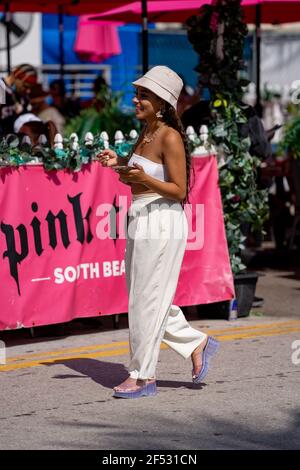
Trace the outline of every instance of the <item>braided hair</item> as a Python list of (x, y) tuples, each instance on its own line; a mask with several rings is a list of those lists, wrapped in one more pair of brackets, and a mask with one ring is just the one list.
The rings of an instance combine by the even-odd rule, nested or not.
[(184, 204), (189, 202), (189, 193), (192, 187), (191, 180), (191, 170), (194, 172), (191, 161), (191, 157), (189, 149), (187, 136), (181, 120), (173, 106), (166, 101), (162, 110), (162, 121), (174, 129), (178, 131), (182, 139), (184, 146), (185, 150), (186, 164), (186, 195), (185, 199), (181, 203), (183, 207)]

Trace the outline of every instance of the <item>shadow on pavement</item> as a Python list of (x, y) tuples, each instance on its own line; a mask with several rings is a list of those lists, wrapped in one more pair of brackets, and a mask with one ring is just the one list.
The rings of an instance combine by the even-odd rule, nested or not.
[[(104, 387), (111, 389), (125, 380), (129, 376), (124, 365), (119, 363), (107, 362), (86, 358), (77, 358), (79, 359), (61, 360), (53, 361), (53, 363), (41, 363), (48, 367), (60, 364), (65, 366), (82, 375), (66, 374), (57, 374), (51, 378), (64, 380), (77, 378), (81, 379), (86, 378), (90, 378), (96, 383)], [(157, 380), (157, 386), (161, 388), (167, 388), (174, 389), (178, 388), (201, 389), (207, 384), (203, 383), (196, 385), (191, 382), (164, 380)]]

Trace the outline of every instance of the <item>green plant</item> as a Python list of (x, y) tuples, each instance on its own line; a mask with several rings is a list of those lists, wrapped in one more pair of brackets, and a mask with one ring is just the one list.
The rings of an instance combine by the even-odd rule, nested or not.
[(298, 115), (293, 118), (285, 127), (285, 131), (283, 141), (282, 141), (279, 149), (283, 151), (288, 150), (289, 152), (295, 159), (300, 160), (300, 116)]
[(227, 238), (231, 260), (232, 269), (235, 274), (241, 271), (246, 267), (242, 264), (241, 255), (246, 238), (243, 233), (243, 226), (249, 227), (253, 230), (261, 230), (268, 213), (267, 198), (267, 190), (258, 190), (256, 180), (257, 169), (260, 164), (260, 160), (249, 153), (250, 145), (250, 138), (240, 138), (239, 128), (248, 121), (241, 102), (245, 86), (249, 83), (243, 76), (243, 49), (244, 39), (247, 34), (247, 28), (243, 21), (242, 11), (239, 0), (220, 0), (211, 5), (204, 5), (200, 10), (199, 15), (192, 16), (187, 22), (189, 39), (195, 50), (200, 56), (200, 61), (196, 69), (200, 73), (199, 82), (210, 90), (210, 106), (212, 118), (209, 140), (218, 149), (219, 163), (219, 181), (222, 197)]
[(238, 273), (245, 268), (241, 260), (241, 255), (246, 238), (243, 233), (242, 227), (250, 227), (252, 231), (260, 231), (268, 215), (268, 190), (257, 190), (257, 169), (260, 165), (260, 160), (249, 153), (250, 141), (248, 137), (243, 139), (239, 136), (238, 127), (247, 121), (241, 108), (233, 102), (223, 107), (223, 111), (218, 110), (215, 114), (215, 120), (210, 129), (210, 140), (217, 146), (219, 155), (221, 156), (219, 164), (219, 181), (223, 204), (226, 232), (233, 272)]
[(203, 87), (208, 87), (214, 99), (219, 92), (225, 99), (232, 100), (238, 100), (242, 97), (244, 92), (243, 88), (250, 82), (243, 77), (243, 70), (244, 66), (243, 57), (243, 52), (244, 40), (248, 32), (246, 24), (243, 21), (243, 14), (240, 5), (240, 0), (220, 0), (212, 5), (204, 5), (201, 7), (198, 15), (194, 15), (187, 20), (188, 33), (188, 37), (194, 49), (199, 55), (199, 63), (195, 70), (200, 73), (199, 80)]
[[(75, 172), (80, 170), (83, 165), (91, 162), (95, 157), (104, 147), (104, 142), (100, 135), (100, 131), (107, 131), (111, 142), (114, 142), (114, 135), (117, 130), (121, 130), (125, 134), (125, 138), (123, 142), (115, 143), (109, 146), (121, 157), (127, 157), (136, 141), (127, 135), (133, 128), (137, 127), (137, 123), (132, 114), (125, 114), (121, 111), (120, 104), (122, 93), (111, 93), (106, 87), (102, 87), (97, 96), (94, 106), (82, 111), (78, 117), (69, 120), (65, 129), (65, 135), (77, 134), (77, 138), (71, 137), (64, 137), (62, 142), (61, 148), (52, 148), (48, 142), (44, 144), (32, 145), (28, 143), (21, 143), (17, 135), (12, 134), (0, 142), (0, 166), (13, 166), (17, 167), (21, 165), (31, 164), (36, 157), (47, 171), (68, 169)], [(85, 137), (88, 132), (94, 134), (93, 140), (89, 142), (85, 142)], [(98, 112), (97, 105), (100, 103), (106, 105)]]
[(68, 121), (65, 127), (65, 135), (69, 135), (74, 132), (78, 134), (79, 139), (83, 139), (86, 133), (89, 132), (96, 134), (102, 131), (106, 131), (111, 139), (112, 140), (116, 131), (121, 129), (123, 133), (128, 134), (132, 129), (137, 127), (137, 123), (133, 114), (125, 113), (121, 110), (121, 103), (122, 93), (111, 92), (105, 87), (103, 87), (96, 97), (105, 105), (99, 111), (96, 104), (88, 108), (81, 111), (80, 115)]
[[(96, 155), (104, 148), (104, 142), (99, 135), (94, 135), (93, 140), (85, 141), (79, 141), (73, 137), (69, 139), (64, 138), (61, 144), (61, 148), (52, 148), (49, 143), (33, 145), (26, 143), (21, 143), (17, 135), (11, 134), (0, 142), (0, 167), (17, 167), (34, 163), (37, 163), (36, 158), (42, 164), (47, 171), (56, 170), (69, 170), (75, 172), (81, 170), (82, 166), (91, 162), (96, 159)], [(110, 146), (120, 157), (128, 157), (135, 142), (135, 139), (129, 139)]]

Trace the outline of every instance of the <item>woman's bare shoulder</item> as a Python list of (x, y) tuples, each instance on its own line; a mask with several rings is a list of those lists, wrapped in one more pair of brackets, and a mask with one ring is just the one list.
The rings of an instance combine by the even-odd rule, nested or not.
[(166, 163), (170, 155), (173, 161), (176, 154), (181, 157), (185, 154), (184, 149), (184, 145), (183, 140), (179, 132), (175, 129), (167, 126), (161, 136), (161, 157), (164, 163)]
[(172, 145), (182, 141), (182, 138), (179, 132), (175, 129), (171, 127), (167, 126), (163, 129), (162, 135), (161, 133), (161, 138), (163, 145)]

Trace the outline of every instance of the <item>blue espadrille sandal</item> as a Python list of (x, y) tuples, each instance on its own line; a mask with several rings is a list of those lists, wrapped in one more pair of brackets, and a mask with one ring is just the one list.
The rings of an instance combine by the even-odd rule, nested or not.
[(198, 375), (194, 375), (192, 379), (194, 384), (199, 384), (204, 378), (207, 374), (209, 369), (209, 360), (218, 352), (219, 348), (219, 341), (218, 341), (210, 336), (209, 335), (207, 343), (201, 354), (202, 354), (202, 367)]
[(148, 383), (143, 386), (141, 386), (138, 390), (132, 391), (119, 391), (115, 390), (113, 396), (114, 397), (119, 398), (123, 398), (127, 399), (145, 397), (149, 396), (153, 396), (157, 394), (156, 381)]

